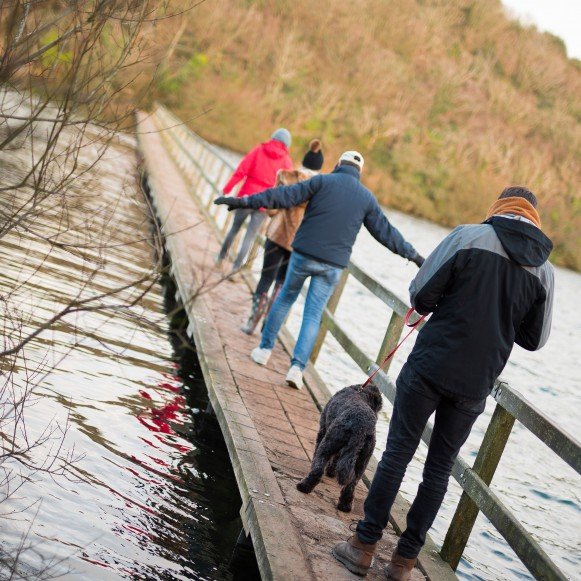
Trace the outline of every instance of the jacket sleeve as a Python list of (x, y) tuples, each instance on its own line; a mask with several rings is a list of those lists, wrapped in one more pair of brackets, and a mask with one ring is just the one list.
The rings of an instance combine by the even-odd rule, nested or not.
[(246, 207), (254, 209), (265, 208), (277, 209), (282, 208), (290, 208), (301, 204), (308, 201), (316, 192), (320, 187), (320, 176), (314, 176), (314, 178), (291, 185), (281, 186), (267, 189), (259, 193), (246, 197)]
[(447, 236), (426, 259), (416, 276), (412, 281), (409, 288), (411, 305), (419, 313), (424, 315), (433, 312), (437, 305), (450, 281), (458, 251), (461, 247), (461, 237), (462, 227), (458, 227)]
[(253, 166), (260, 146), (257, 146), (246, 155), (241, 161), (233, 174), (223, 189), (224, 194), (229, 194), (237, 184), (248, 176), (248, 174)]
[(375, 198), (372, 198), (371, 206), (364, 219), (364, 226), (376, 240), (393, 252), (407, 259), (415, 258), (418, 253), (412, 245), (406, 241), (400, 232), (389, 222)]
[(552, 319), (552, 314), (554, 287), (554, 271), (551, 263), (545, 263), (541, 268), (539, 275), (544, 291), (544, 296), (539, 298), (533, 305), (522, 321), (516, 332), (515, 340), (517, 344), (527, 350), (532, 351), (538, 350), (544, 346), (549, 338)]

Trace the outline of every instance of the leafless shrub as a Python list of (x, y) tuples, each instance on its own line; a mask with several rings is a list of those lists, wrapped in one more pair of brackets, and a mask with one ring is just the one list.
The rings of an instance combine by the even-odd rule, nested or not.
[[(67, 419), (48, 418), (44, 429), (32, 432), (27, 424), (27, 412), (36, 404), (36, 388), (67, 354), (60, 353), (57, 360), (47, 357), (40, 361), (29, 353), (29, 348), (44, 332), (63, 326), (71, 331), (71, 350), (84, 339), (75, 332), (77, 319), (96, 311), (114, 316), (140, 317), (137, 307), (157, 281), (162, 269), (159, 261), (126, 280), (110, 280), (106, 269), (109, 251), (120, 244), (150, 244), (154, 256), (161, 257), (163, 250), (158, 227), (147, 236), (130, 238), (118, 235), (122, 222), (117, 212), (128, 196), (117, 175), (115, 196), (101, 195), (109, 177), (103, 169), (111, 160), (111, 149), (134, 148), (133, 139), (119, 130), (131, 128), (140, 97), (133, 89), (134, 78), (149, 65), (155, 23), (173, 16), (165, 1), (125, 1), (105, 0), (91, 2), (0, 0), (0, 229), (0, 239), (7, 249), (13, 248), (26, 266), (11, 273), (13, 284), (0, 295), (0, 519), (16, 518), (38, 505), (35, 499), (13, 511), (7, 500), (14, 497), (24, 484), (41, 477), (72, 478), (71, 467), (81, 452), (66, 448)], [(42, 302), (36, 302), (32, 290), (43, 270), (65, 255), (77, 266), (66, 289), (46, 289)], [(0, 554), (0, 576), (26, 578), (26, 572), (18, 568), (22, 553), (37, 550), (25, 533), (16, 554)], [(46, 563), (30, 575), (32, 579), (53, 577), (55, 563)], [(146, 198), (139, 201), (142, 223), (156, 224)], [(139, 179), (135, 166), (125, 177), (133, 192)]]
[[(274, 127), (285, 125), (293, 132), (293, 155), (300, 160), (311, 137), (323, 138), (328, 171), (343, 149), (360, 149), (367, 159), (365, 179), (383, 203), (450, 226), (482, 219), (495, 196), (509, 183), (525, 183), (540, 196), (544, 228), (555, 242), (554, 261), (577, 269), (581, 268), (578, 233), (580, 227), (579, 194), (581, 131), (579, 122), (581, 73), (578, 60), (567, 59), (562, 43), (545, 33), (508, 19), (498, 0), (416, 1), (355, 0), (349, 3), (324, 2), (315, 10), (311, 1), (249, 3), (242, 0), (227, 0), (203, 5), (194, 13), (183, 16), (189, 21), (176, 46), (162, 83), (156, 83), (155, 93), (183, 119), (190, 119), (198, 110), (211, 105), (213, 113), (191, 127), (212, 141), (243, 152), (268, 136)], [(171, 36), (178, 24), (170, 23), (160, 34)]]

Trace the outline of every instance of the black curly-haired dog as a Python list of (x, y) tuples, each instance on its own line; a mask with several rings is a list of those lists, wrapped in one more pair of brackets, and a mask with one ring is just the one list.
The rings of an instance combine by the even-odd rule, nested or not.
[(297, 485), (297, 490), (309, 494), (320, 481), (326, 468), (327, 477), (335, 477), (342, 487), (337, 508), (345, 513), (351, 511), (355, 487), (362, 476), (375, 447), (377, 417), (382, 405), (381, 393), (375, 385), (371, 384), (365, 388), (360, 385), (355, 385), (344, 388), (335, 394), (326, 405), (321, 414), (320, 424), (310, 473)]

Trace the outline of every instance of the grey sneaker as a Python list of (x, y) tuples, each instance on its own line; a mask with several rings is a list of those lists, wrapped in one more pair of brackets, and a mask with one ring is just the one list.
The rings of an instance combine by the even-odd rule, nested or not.
[(289, 370), (286, 377), (286, 381), (288, 385), (297, 389), (301, 389), (303, 386), (303, 372), (301, 368), (297, 365), (292, 365)]

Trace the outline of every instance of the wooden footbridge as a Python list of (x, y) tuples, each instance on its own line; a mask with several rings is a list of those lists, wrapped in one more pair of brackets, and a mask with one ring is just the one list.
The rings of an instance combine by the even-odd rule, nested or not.
[[(393, 313), (375, 361), (379, 360), (399, 341), (407, 305), (351, 262), (327, 308), (313, 355), (305, 374), (306, 389), (299, 391), (286, 387), (284, 379), (293, 345), (292, 336), (284, 329), (267, 368), (258, 367), (248, 356), (258, 340), (238, 330), (250, 307), (250, 290), (256, 285), (249, 271), (227, 281), (212, 263), (222, 237), (229, 227), (231, 216), (211, 203), (233, 168), (233, 163), (160, 106), (153, 114), (138, 114), (139, 148), (149, 191), (163, 230), (180, 299), (189, 317), (188, 332), (195, 342), (211, 402), (224, 435), (242, 499), (241, 515), (245, 532), (252, 540), (262, 578), (282, 580), (338, 580), (355, 578), (330, 556), (331, 546), (350, 535), (349, 525), (361, 516), (366, 487), (359, 484), (352, 514), (337, 512), (338, 485), (327, 478), (309, 495), (300, 494), (294, 486), (308, 471), (318, 426), (319, 412), (332, 394), (317, 373), (315, 363), (327, 333), (331, 333), (357, 366), (367, 373), (377, 366), (337, 323), (333, 316), (348, 276), (354, 276)], [(479, 511), (484, 513), (535, 577), (541, 579), (566, 579), (562, 572), (489, 487), (516, 418), (578, 472), (581, 466), (579, 443), (560, 429), (505, 383), (499, 383), (491, 396), (498, 402), (473, 467), (459, 457), (452, 472), (464, 491), (441, 549), (430, 538), (421, 554), (413, 579), (451, 580)], [(383, 566), (405, 524), (406, 502), (399, 496), (392, 512), (392, 526), (384, 535), (376, 561), (368, 579), (384, 579)], [(393, 401), (395, 387), (382, 371), (376, 381), (389, 401)], [(377, 463), (372, 459), (366, 475), (368, 485)], [(429, 442), (430, 427), (424, 432), (424, 441)]]

